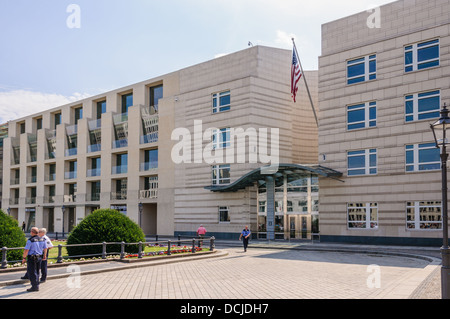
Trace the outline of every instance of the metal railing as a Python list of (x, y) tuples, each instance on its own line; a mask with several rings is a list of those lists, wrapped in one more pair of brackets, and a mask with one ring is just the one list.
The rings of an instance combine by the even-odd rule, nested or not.
[[(158, 246), (166, 249), (159, 251), (169, 256), (172, 255), (173, 245), (181, 246), (184, 243), (189, 243), (189, 253), (197, 253), (197, 247), (203, 247), (203, 242), (210, 241), (209, 251), (213, 251), (215, 247), (215, 237), (210, 237), (200, 238), (200, 237), (189, 239), (181, 239), (179, 235), (177, 240), (171, 240), (159, 241), (156, 235), (156, 241), (148, 242), (127, 243), (123, 242), (107, 242), (83, 244), (61, 245), (55, 246), (58, 250), (58, 256), (50, 258), (48, 259), (56, 259), (56, 263), (63, 263), (64, 258), (74, 258), (97, 257), (106, 260), (108, 255), (119, 255), (119, 259), (122, 260), (127, 257), (126, 246), (136, 245), (138, 246), (138, 250), (137, 254), (132, 254), (141, 260), (144, 256), (144, 245), (149, 245)], [(94, 246), (101, 245), (102, 247), (102, 253), (67, 256), (63, 256), (63, 247), (70, 247)], [(8, 263), (14, 263), (21, 262), (21, 260), (17, 260), (7, 261), (7, 252), (15, 250), (23, 250), (25, 247), (13, 248), (2, 247), (1, 250), (1, 264), (0, 269), (3, 269), (7, 268)], [(107, 245), (120, 245), (120, 252), (107, 252)], [(195, 245), (197, 241), (198, 246)]]

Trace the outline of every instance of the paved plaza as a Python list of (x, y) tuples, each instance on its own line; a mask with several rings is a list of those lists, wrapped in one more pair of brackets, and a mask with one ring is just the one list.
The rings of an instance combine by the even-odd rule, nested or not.
[[(166, 264), (154, 264), (112, 271), (101, 271), (90, 273), (81, 271), (81, 277), (76, 272), (67, 277), (53, 278), (42, 284), (39, 292), (29, 293), (25, 290), (30, 287), (29, 282), (0, 286), (0, 299), (172, 299), (372, 299), (404, 299), (424, 296), (417, 293), (426, 293), (429, 298), (440, 298), (440, 291), (434, 279), (440, 268), (440, 260), (432, 257), (424, 258), (417, 258), (412, 255), (400, 254), (386, 255), (368, 252), (359, 253), (332, 251), (259, 248), (253, 247), (244, 253), (241, 247), (223, 247), (218, 250), (214, 257), (195, 259), (182, 258), (183, 261)], [(22, 273), (15, 273), (19, 279)], [(69, 272), (77, 270), (67, 268)]]

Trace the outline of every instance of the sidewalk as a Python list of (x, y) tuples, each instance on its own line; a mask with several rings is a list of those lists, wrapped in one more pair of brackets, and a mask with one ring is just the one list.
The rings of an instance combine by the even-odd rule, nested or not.
[[(312, 252), (316, 251), (329, 252), (362, 253), (373, 255), (385, 255), (398, 256), (422, 259), (434, 266), (426, 273), (426, 276), (418, 277), (417, 282), (412, 283), (416, 288), (409, 298), (418, 299), (440, 299), (440, 247), (385, 246), (358, 245), (346, 244), (310, 242), (304, 241), (273, 241), (251, 240), (249, 246), (252, 248), (290, 250), (300, 250)], [(119, 270), (195, 260), (209, 258), (222, 257), (228, 254), (225, 248), (242, 247), (242, 242), (237, 240), (216, 240), (215, 245), (216, 250), (213, 252), (209, 252), (184, 255), (173, 255), (168, 258), (164, 258), (152, 257), (152, 260), (144, 259), (132, 261), (128, 260), (123, 262), (119, 261), (97, 261), (89, 263), (78, 263), (76, 265), (83, 274), (91, 274)], [(16, 285), (27, 283), (30, 281), (19, 279), (26, 273), (24, 268), (14, 268), (4, 271), (0, 271), (0, 286)], [(67, 264), (49, 265), (48, 280), (67, 277), (73, 274)]]

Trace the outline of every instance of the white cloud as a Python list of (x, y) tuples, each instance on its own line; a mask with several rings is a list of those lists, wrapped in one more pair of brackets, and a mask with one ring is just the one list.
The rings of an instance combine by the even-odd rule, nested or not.
[(23, 90), (11, 90), (13, 91), (0, 92), (0, 123), (4, 123), (8, 121), (17, 119), (23, 117), (46, 110), (87, 98), (92, 95), (89, 94), (74, 93), (70, 96), (66, 96), (59, 94), (54, 94), (31, 91)]

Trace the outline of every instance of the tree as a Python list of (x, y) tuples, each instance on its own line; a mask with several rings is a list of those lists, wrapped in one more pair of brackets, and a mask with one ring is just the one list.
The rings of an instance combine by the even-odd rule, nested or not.
[[(24, 233), (18, 225), (18, 221), (11, 217), (7, 215), (0, 209), (0, 248), (2, 247), (13, 248), (24, 247), (27, 240)], [(17, 261), (22, 260), (23, 250), (12, 250), (7, 252), (7, 261)]]

